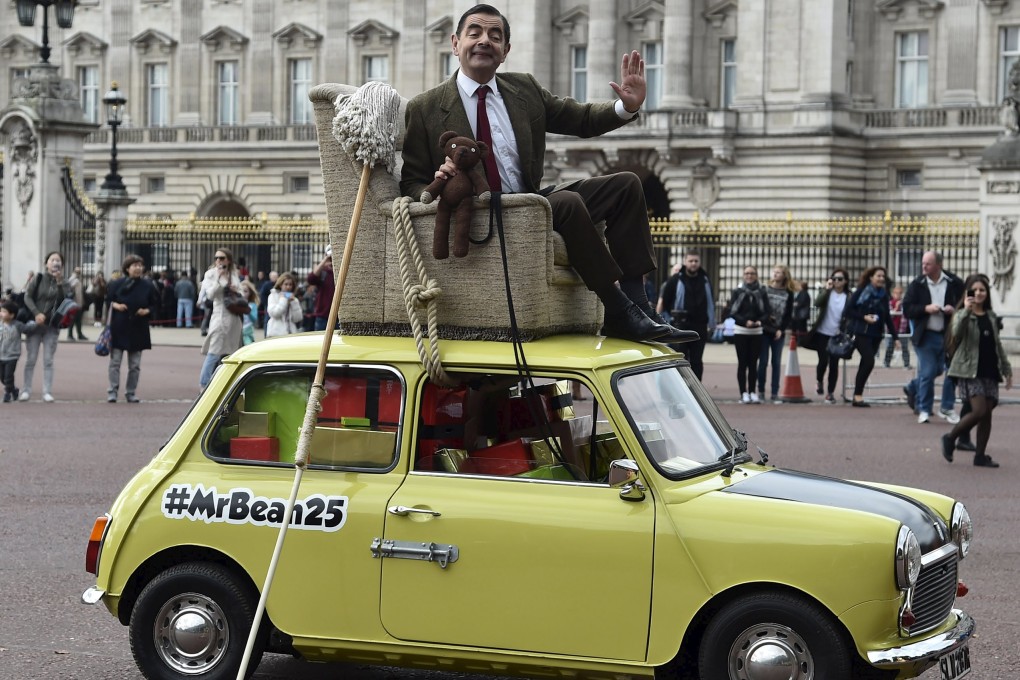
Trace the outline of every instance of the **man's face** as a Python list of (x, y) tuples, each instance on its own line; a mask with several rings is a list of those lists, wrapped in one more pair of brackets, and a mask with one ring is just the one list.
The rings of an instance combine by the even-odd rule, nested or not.
[(453, 54), (458, 57), (462, 72), (476, 82), (483, 83), (490, 81), (500, 65), (504, 62), (511, 45), (506, 40), (501, 17), (496, 15), (480, 14), (473, 14), (466, 17), (462, 34), (452, 36)]
[(941, 275), (941, 266), (937, 263), (935, 255), (932, 253), (925, 253), (922, 258), (922, 273), (934, 281), (936, 279)]
[(699, 256), (689, 255), (685, 257), (684, 266), (688, 274), (692, 276), (696, 274), (700, 268), (701, 261)]

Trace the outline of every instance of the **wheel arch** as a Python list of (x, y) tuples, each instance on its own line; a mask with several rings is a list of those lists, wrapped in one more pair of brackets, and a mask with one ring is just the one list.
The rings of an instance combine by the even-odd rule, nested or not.
[[(698, 664), (698, 651), (706, 628), (713, 617), (726, 606), (745, 597), (767, 593), (783, 594), (805, 600), (817, 606), (826, 613), (837, 626), (849, 648), (853, 650), (855, 658), (859, 656), (851, 634), (839, 617), (820, 601), (804, 591), (785, 584), (762, 582), (752, 582), (739, 584), (715, 594), (712, 598), (706, 601), (692, 619), (685, 632), (676, 655), (667, 666), (691, 669), (696, 669)], [(862, 671), (870, 667), (860, 658)]]
[[(139, 565), (127, 580), (119, 601), (117, 616), (122, 625), (128, 625), (137, 599), (144, 588), (155, 576), (169, 568), (189, 562), (210, 562), (221, 566), (230, 571), (240, 584), (247, 589), (257, 603), (260, 591), (247, 572), (240, 564), (223, 552), (204, 546), (175, 546), (154, 554)], [(264, 618), (269, 619), (268, 610)], [(275, 629), (270, 619), (269, 625)]]

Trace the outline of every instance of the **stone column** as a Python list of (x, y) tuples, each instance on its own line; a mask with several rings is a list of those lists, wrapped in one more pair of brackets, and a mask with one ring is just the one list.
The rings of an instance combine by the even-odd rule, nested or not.
[(125, 190), (101, 190), (94, 198), (98, 211), (96, 222), (95, 262), (96, 272), (102, 272), (108, 279), (111, 271), (119, 269), (124, 255), (123, 249), (124, 235), (129, 207), (136, 199), (129, 197)]
[(97, 125), (86, 122), (79, 102), (77, 83), (60, 77), (58, 66), (38, 63), (32, 67), (28, 78), (15, 80), (12, 89), (12, 97), (8, 106), (0, 112), (0, 129), (7, 137), (4, 153), (3, 251), (0, 272), (4, 285), (23, 286), (29, 271), (39, 271), (47, 251), (59, 250), (61, 230), (64, 224), (66, 200), (60, 175), (66, 162), (79, 174), (83, 164), (83, 145), (85, 136), (96, 129)]
[[(201, 124), (201, 79), (193, 76), (201, 72), (201, 51), (203, 47), (199, 39), (202, 34), (202, 0), (181, 0), (181, 27), (180, 40), (177, 47), (179, 56), (177, 84), (178, 102), (177, 124), (184, 126), (192, 126)], [(215, 115), (211, 121), (204, 121), (207, 125), (215, 122)], [(207, 75), (208, 79), (216, 76)]]
[(949, 0), (944, 10), (940, 26), (945, 27), (947, 55), (946, 62), (946, 88), (941, 100), (943, 104), (968, 106), (979, 104), (975, 86), (977, 75), (977, 50), (979, 23), (979, 13), (986, 10), (979, 6), (979, 0)]
[(614, 100), (616, 96), (609, 86), (609, 82), (618, 82), (620, 78), (619, 65), (623, 50), (618, 45), (616, 37), (617, 21), (617, 0), (593, 0), (589, 3), (588, 56), (588, 101), (594, 102)]
[(251, 111), (246, 122), (251, 125), (265, 125), (277, 123), (273, 108), (273, 93), (279, 89), (274, 79), (281, 78), (285, 84), (287, 78), (285, 60), (282, 73), (275, 72), (273, 55), (276, 47), (273, 43), (273, 23), (275, 19), (272, 0), (251, 0), (251, 15), (252, 35), (250, 43), (251, 53), (250, 71), (263, 81), (263, 85), (252, 89)]
[(662, 108), (690, 108), (695, 105), (690, 93), (691, 82), (693, 7), (693, 0), (666, 0), (663, 30), (663, 42), (665, 55), (663, 93), (661, 104)]

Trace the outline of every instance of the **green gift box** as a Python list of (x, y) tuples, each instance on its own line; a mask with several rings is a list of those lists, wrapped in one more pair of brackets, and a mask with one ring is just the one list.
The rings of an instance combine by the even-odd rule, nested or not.
[(316, 464), (338, 466), (384, 468), (389, 467), (394, 458), (396, 446), (396, 433), (392, 432), (317, 426), (314, 430), (309, 450), (309, 463)]

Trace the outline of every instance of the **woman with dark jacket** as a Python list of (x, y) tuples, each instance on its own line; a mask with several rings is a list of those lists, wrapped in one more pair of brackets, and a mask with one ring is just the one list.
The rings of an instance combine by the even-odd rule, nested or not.
[[(816, 371), (816, 392), (820, 395), (825, 394), (824, 402), (828, 404), (835, 404), (834, 393), (839, 373), (839, 358), (830, 355), (828, 351), (828, 341), (839, 333), (848, 297), (849, 277), (845, 269), (837, 268), (830, 274), (825, 287), (816, 298), (814, 304), (819, 309), (815, 324), (809, 334), (810, 345), (816, 349), (818, 360)], [(826, 370), (829, 376), (826, 381)]]
[(50, 325), (54, 313), (62, 301), (72, 294), (63, 273), (63, 255), (55, 251), (47, 254), (43, 269), (30, 280), (26, 288), (24, 300), (37, 325), (35, 332), (27, 334), (26, 349), (27, 349), (23, 387), (20, 392), (19, 401), (26, 401), (30, 399), (35, 366), (37, 362), (40, 346), (43, 346), (43, 386), (42, 401), (49, 403), (55, 402), (52, 392), (54, 358), (59, 338), (59, 328)]
[(130, 254), (123, 261), (122, 270), (124, 275), (108, 284), (107, 301), (110, 307), (111, 350), (108, 371), (109, 383), (107, 401), (111, 403), (116, 402), (120, 381), (120, 370), (124, 352), (128, 354), (128, 374), (125, 384), (125, 398), (128, 403), (139, 403), (136, 392), (139, 380), (142, 351), (151, 349), (149, 322), (160, 308), (160, 293), (151, 278), (141, 276), (144, 272), (144, 261), (138, 255)]
[(999, 336), (998, 320), (992, 309), (989, 281), (983, 274), (974, 274), (967, 278), (964, 288), (965, 293), (958, 304), (956, 313), (952, 316), (949, 346), (952, 356), (948, 375), (954, 378), (961, 398), (969, 402), (970, 409), (951, 430), (942, 436), (942, 452), (945, 459), (951, 463), (958, 438), (970, 428), (976, 426), (977, 435), (976, 450), (973, 462), (975, 466), (996, 468), (1000, 465), (985, 453), (991, 429), (992, 412), (999, 402), (998, 384), (1004, 380), (1007, 391), (1013, 386), (1011, 366)]
[(769, 299), (758, 280), (758, 273), (755, 267), (749, 265), (744, 268), (742, 285), (733, 290), (727, 308), (729, 317), (733, 318), (735, 323), (733, 339), (738, 361), (737, 376), (738, 387), (741, 394), (741, 403), (761, 403), (755, 388), (758, 360), (761, 353), (763, 333), (763, 323), (769, 318), (770, 312)]
[(770, 356), (772, 365), (772, 376), (770, 388), (770, 397), (773, 402), (777, 403), (782, 367), (782, 352), (785, 341), (785, 332), (791, 327), (795, 285), (788, 268), (782, 264), (776, 264), (773, 269), (771, 281), (762, 289), (766, 292), (769, 301), (771, 312), (763, 327), (763, 336), (757, 374), (758, 396), (764, 401), (767, 372)]
[(886, 270), (878, 265), (864, 271), (853, 294), (847, 304), (846, 316), (848, 320), (847, 332), (854, 336), (854, 347), (860, 356), (859, 367), (857, 372), (852, 405), (856, 407), (870, 407), (863, 399), (863, 390), (874, 367), (876, 355), (884, 335), (883, 328), (887, 328), (895, 338), (896, 331), (889, 313), (889, 294), (885, 287), (886, 281)]

